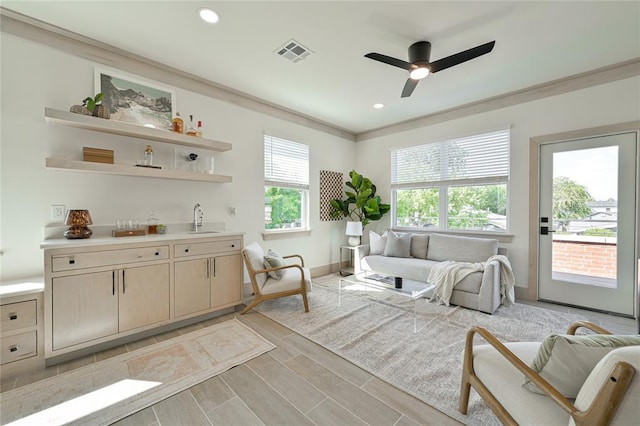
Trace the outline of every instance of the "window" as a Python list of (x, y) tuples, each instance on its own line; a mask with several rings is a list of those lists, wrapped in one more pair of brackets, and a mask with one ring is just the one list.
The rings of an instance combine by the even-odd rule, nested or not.
[(309, 167), (309, 147), (303, 144), (265, 135), (264, 140), (265, 209), (265, 230), (295, 229), (300, 230), (308, 228), (308, 213)]
[(510, 129), (446, 141), (392, 150), (391, 169), (391, 180), (394, 228), (427, 228), (505, 232), (507, 228)]

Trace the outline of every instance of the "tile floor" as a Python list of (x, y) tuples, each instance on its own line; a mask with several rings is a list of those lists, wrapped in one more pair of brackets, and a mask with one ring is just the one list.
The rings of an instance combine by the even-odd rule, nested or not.
[[(117, 347), (3, 382), (2, 391), (11, 389), (95, 362), (229, 319), (234, 316), (275, 344), (278, 348), (145, 409), (116, 423), (120, 425), (325, 425), (451, 425), (460, 423), (417, 399), (389, 385), (356, 366), (262, 315), (253, 311), (245, 315), (230, 314)], [(549, 304), (536, 302), (532, 304), (547, 308), (586, 315), (594, 322), (616, 333), (625, 334), (637, 333), (637, 324), (633, 320)]]

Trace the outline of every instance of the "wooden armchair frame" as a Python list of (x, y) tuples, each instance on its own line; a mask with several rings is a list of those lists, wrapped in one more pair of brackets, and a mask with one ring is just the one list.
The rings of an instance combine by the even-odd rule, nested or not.
[[(609, 374), (609, 379), (601, 387), (589, 408), (585, 411), (579, 411), (575, 406), (547, 381), (520, 359), (487, 330), (481, 327), (472, 327), (468, 332), (466, 338), (459, 410), (463, 414), (467, 413), (470, 391), (472, 386), (480, 396), (504, 425), (514, 425), (518, 424), (510, 414), (475, 374), (473, 363), (473, 337), (478, 333), (508, 361), (519, 370), (574, 419), (577, 426), (588, 425), (606, 425), (611, 421), (635, 373), (635, 369), (630, 364), (623, 362), (616, 363)], [(579, 321), (570, 325), (566, 334), (573, 334), (581, 327), (587, 328), (599, 334), (612, 334), (606, 330), (596, 325), (586, 321)]]
[[(283, 259), (298, 258), (301, 264), (290, 264), (278, 267), (262, 269), (257, 270), (253, 268), (244, 248), (241, 252), (249, 275), (253, 290), (254, 296), (253, 301), (246, 306), (239, 314), (244, 314), (252, 309), (259, 304), (266, 300), (289, 296), (298, 294), (302, 295), (305, 312), (309, 312), (306, 286), (304, 276), (304, 261), (301, 255), (295, 254), (283, 256)], [(299, 288), (268, 294), (262, 294), (262, 290), (258, 284), (255, 278), (257, 274), (280, 270), (289, 268), (298, 268), (300, 271), (301, 280)]]

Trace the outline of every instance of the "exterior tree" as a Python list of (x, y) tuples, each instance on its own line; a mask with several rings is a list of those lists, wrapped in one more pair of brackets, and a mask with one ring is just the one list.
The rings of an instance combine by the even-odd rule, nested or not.
[(266, 196), (271, 207), (270, 215), (271, 219), (270, 223), (265, 227), (268, 229), (278, 229), (284, 227), (285, 224), (295, 223), (300, 218), (301, 210), (300, 195), (298, 190), (294, 189), (274, 187), (268, 187), (266, 190)]
[(553, 182), (553, 219), (580, 219), (586, 217), (592, 212), (591, 208), (586, 205), (587, 201), (593, 201), (593, 198), (586, 187), (566, 177), (556, 177)]

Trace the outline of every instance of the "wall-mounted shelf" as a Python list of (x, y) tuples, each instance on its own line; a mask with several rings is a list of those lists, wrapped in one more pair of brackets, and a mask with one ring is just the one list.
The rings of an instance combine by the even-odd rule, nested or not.
[(110, 164), (81, 161), (58, 158), (46, 158), (46, 167), (49, 169), (54, 169), (117, 175), (139, 177), (146, 177), (167, 179), (196, 181), (216, 183), (232, 183), (232, 176), (214, 174), (196, 173), (173, 170), (138, 167), (132, 165)]
[(112, 120), (108, 120), (100, 118), (58, 110), (46, 107), (45, 110), (45, 118), (47, 122), (64, 126), (85, 129), (100, 132), (149, 140), (153, 141), (223, 152), (231, 150), (233, 146), (229, 143), (199, 137), (189, 136), (153, 128), (149, 128)]

